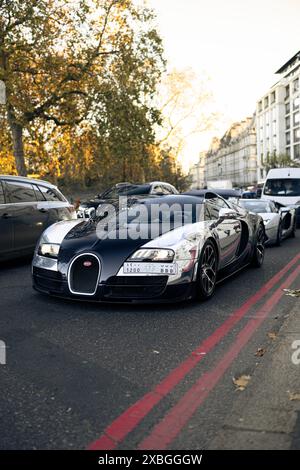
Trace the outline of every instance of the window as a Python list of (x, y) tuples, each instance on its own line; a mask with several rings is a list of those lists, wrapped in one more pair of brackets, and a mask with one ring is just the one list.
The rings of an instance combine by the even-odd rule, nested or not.
[(269, 96), (265, 97), (264, 102), (264, 108), (267, 108), (269, 105), (269, 97), (267, 97)]
[(261, 112), (262, 110), (262, 102), (261, 100), (258, 104), (258, 111)]
[(13, 203), (36, 202), (36, 199), (35, 192), (31, 184), (23, 182), (11, 181), (6, 181), (6, 185), (8, 193), (8, 197), (10, 202)]
[(43, 186), (38, 186), (38, 187), (47, 201), (64, 201), (64, 200), (61, 195), (55, 189)]
[(288, 84), (285, 88), (285, 99), (289, 98), (290, 94), (290, 88)]
[(218, 207), (213, 205), (209, 203), (206, 203), (205, 205), (206, 207), (205, 216), (209, 216), (209, 219), (214, 220), (218, 220), (219, 218), (219, 211)]
[(291, 141), (291, 137), (290, 132), (287, 132), (286, 135), (286, 145), (289, 145)]
[(293, 179), (271, 179), (267, 180), (264, 189), (264, 194), (271, 196), (300, 196), (300, 179)]
[(294, 159), (300, 159), (300, 144), (296, 144), (295, 146), (294, 144)]
[(209, 210), (212, 219), (218, 219), (219, 217), (219, 212), (221, 208), (227, 208), (229, 207), (226, 202), (222, 199), (218, 197), (214, 197), (212, 198), (208, 198), (207, 200), (209, 204)]
[(290, 147), (286, 147), (286, 155), (290, 157), (291, 155), (291, 151)]
[(293, 120), (294, 126), (298, 124), (299, 124), (300, 120), (300, 112), (296, 112), (295, 114), (294, 112)]
[(153, 189), (152, 194), (166, 194), (166, 192), (162, 189), (164, 188), (160, 185), (156, 185)]
[(300, 128), (296, 129), (294, 131), (294, 142), (300, 142)]
[(285, 118), (286, 130), (290, 129), (290, 117), (289, 116)]
[(293, 91), (296, 92), (299, 90), (299, 78), (298, 78), (294, 80), (293, 83)]
[(290, 112), (290, 103), (289, 102), (285, 104), (285, 110), (286, 114), (289, 114)]
[(38, 186), (34, 185), (33, 186), (35, 193), (37, 201), (45, 201), (45, 198), (42, 193), (39, 189)]
[(298, 110), (299, 109), (300, 101), (300, 97), (296, 97), (293, 101), (293, 108), (294, 110)]
[(274, 90), (271, 94), (271, 103), (273, 104), (274, 103), (276, 98), (276, 94)]
[(1, 181), (0, 182), (0, 204), (5, 204), (5, 200), (3, 187)]

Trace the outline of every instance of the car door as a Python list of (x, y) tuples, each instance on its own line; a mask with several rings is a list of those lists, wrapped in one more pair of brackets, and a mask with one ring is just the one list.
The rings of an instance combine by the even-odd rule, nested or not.
[(39, 207), (35, 191), (31, 183), (22, 181), (6, 180), (5, 185), (8, 201), (8, 210), (12, 218), (13, 230), (14, 238), (13, 247), (14, 251), (29, 252), (33, 250), (39, 237), (47, 225), (48, 213), (41, 207)]
[(215, 227), (220, 247), (220, 268), (224, 267), (234, 261), (236, 257), (236, 255), (240, 241), (241, 233), (241, 223), (237, 216), (231, 217), (219, 217), (220, 209), (230, 209), (235, 212), (233, 208), (228, 205), (222, 198), (216, 197), (208, 200), (208, 208), (215, 222)]
[(6, 203), (5, 193), (4, 190), (4, 186), (0, 179), (0, 258), (7, 257), (13, 250), (13, 231), (12, 216), (7, 204)]

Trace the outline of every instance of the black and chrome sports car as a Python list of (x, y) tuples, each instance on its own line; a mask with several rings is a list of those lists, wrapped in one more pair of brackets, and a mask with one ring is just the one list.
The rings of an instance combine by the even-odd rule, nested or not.
[(175, 301), (192, 298), (207, 299), (213, 295), (217, 283), (247, 265), (261, 266), (264, 259), (264, 248), (265, 232), (262, 218), (228, 202), (214, 193), (207, 191), (200, 196), (174, 195), (142, 199), (131, 205), (107, 212), (100, 217), (85, 221), (79, 220), (54, 224), (44, 232), (37, 246), (33, 262), (33, 287), (40, 292), (75, 299), (109, 302), (152, 302)]

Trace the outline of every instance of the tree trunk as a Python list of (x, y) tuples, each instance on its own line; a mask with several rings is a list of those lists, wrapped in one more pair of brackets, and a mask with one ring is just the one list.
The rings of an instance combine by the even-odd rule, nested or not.
[(15, 121), (12, 113), (9, 109), (8, 114), (8, 120), (10, 127), (12, 135), (13, 147), (13, 152), (14, 156), (18, 175), (23, 176), (27, 176), (27, 171), (25, 163), (24, 155), (23, 138), (23, 127)]

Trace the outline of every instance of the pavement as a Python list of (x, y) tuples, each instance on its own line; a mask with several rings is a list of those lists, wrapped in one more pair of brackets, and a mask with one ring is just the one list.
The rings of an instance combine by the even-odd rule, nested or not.
[(294, 307), (288, 315), (278, 333), (267, 351), (265, 351), (263, 360), (259, 363), (246, 388), (242, 391), (237, 390), (237, 398), (229, 416), (225, 421), (221, 429), (211, 443), (209, 449), (252, 450), (262, 450), (266, 449), (273, 450), (300, 450), (300, 298), (298, 298)]
[[(187, 302), (178, 304), (142, 306), (98, 304), (66, 301), (41, 295), (32, 290), (29, 260), (11, 262), (0, 265), (0, 340), (6, 345), (6, 365), (0, 363), (1, 398), (0, 403), (0, 449), (127, 449), (148, 448), (202, 450), (212, 448), (299, 448), (299, 399), (290, 400), (299, 392), (299, 366), (291, 362), (292, 344), (300, 335), (297, 313), (300, 299), (285, 296), (282, 288), (300, 288), (300, 262), (299, 245), (299, 230), (295, 239), (287, 239), (281, 247), (267, 248), (264, 266), (260, 269), (248, 268), (218, 286), (214, 297), (208, 302)], [(233, 379), (239, 380), (243, 374), (251, 378), (243, 391), (237, 391)]]

